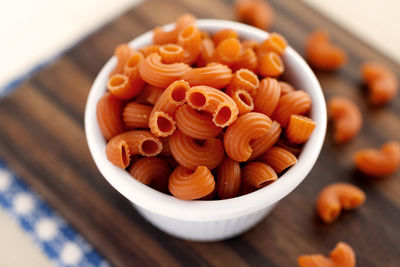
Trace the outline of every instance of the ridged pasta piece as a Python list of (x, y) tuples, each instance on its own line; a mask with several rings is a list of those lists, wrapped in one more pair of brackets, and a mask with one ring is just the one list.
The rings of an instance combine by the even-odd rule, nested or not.
[(160, 158), (156, 157), (145, 157), (147, 158), (142, 158), (134, 162), (128, 171), (131, 175), (134, 178), (142, 183), (147, 185), (161, 192), (168, 193), (168, 183), (169, 177), (171, 173), (171, 169), (166, 161)]
[(214, 190), (215, 186), (215, 182), (214, 177), (208, 168), (204, 166), (198, 166), (194, 171), (186, 168), (182, 166), (178, 166), (173, 172), (170, 176), (169, 181), (168, 188), (172, 195), (180, 199), (186, 200), (190, 200), (199, 199), (208, 195)]
[(125, 65), (128, 58), (136, 51), (127, 44), (119, 44), (114, 51), (114, 55), (117, 59), (117, 64), (115, 68), (110, 72), (109, 77), (110, 77), (116, 74), (123, 74)]
[(159, 51), (160, 45), (156, 45), (152, 44), (153, 45), (148, 45), (139, 49), (139, 51), (143, 54), (145, 58), (150, 55), (154, 53), (159, 53)]
[(295, 91), (295, 88), (291, 85), (288, 83), (283, 81), (279, 81), (279, 83), (281, 90), (281, 96), (283, 96), (284, 95)]
[(182, 62), (184, 58), (184, 51), (182, 47), (178, 45), (174, 44), (167, 44), (160, 47), (158, 51), (162, 59), (162, 62), (166, 64), (170, 64), (178, 62)]
[(130, 156), (136, 155), (140, 155), (148, 157), (157, 155), (161, 152), (162, 148), (162, 143), (160, 139), (153, 135), (150, 131), (142, 130), (135, 130), (122, 133), (113, 137), (108, 143), (106, 149), (106, 153), (108, 160), (118, 167), (125, 169), (130, 163)]
[(217, 63), (211, 63), (206, 66), (199, 68), (192, 68), (186, 71), (181, 77), (181, 79), (189, 83), (190, 86), (204, 85), (219, 89), (226, 87), (230, 82), (232, 78), (232, 72), (230, 68), (224, 65)]
[(239, 90), (244, 90), (248, 91), (251, 95), (254, 95), (256, 91), (259, 86), (259, 80), (256, 74), (250, 70), (246, 69), (241, 69), (237, 71), (236, 71), (228, 87), (227, 86), (226, 93), (230, 96), (234, 91)]
[(348, 183), (333, 183), (323, 188), (319, 194), (317, 200), (317, 211), (320, 218), (326, 223), (331, 223), (335, 221), (339, 216), (342, 210), (351, 210), (355, 209), (364, 203), (366, 196), (364, 192), (358, 187)]
[(290, 141), (291, 143), (298, 144), (306, 142), (309, 138), (313, 131), (316, 125), (316, 123), (311, 119), (307, 117), (299, 115), (291, 115), (290, 120), (288, 126), (286, 130), (286, 136)]
[(184, 55), (183, 62), (188, 64), (191, 65), (196, 61), (200, 53), (201, 40), (201, 36), (199, 31), (197, 27), (194, 25), (190, 25), (182, 30), (179, 34), (178, 37), (178, 43), (184, 50)]
[(154, 53), (144, 59), (140, 64), (139, 68), (139, 72), (143, 80), (152, 85), (158, 87), (166, 87), (175, 81), (179, 79), (186, 71), (190, 69), (190, 66), (184, 63), (165, 64), (161, 62), (161, 55)]
[(199, 110), (203, 110), (213, 114), (213, 121), (216, 126), (223, 127), (227, 126), (233, 123), (236, 119), (239, 112), (235, 102), (225, 93), (215, 88), (207, 86), (193, 86), (189, 91), (186, 96), (187, 102), (192, 108)]
[(249, 159), (247, 160), (253, 160), (259, 157), (260, 156), (272, 147), (279, 139), (281, 132), (281, 128), (278, 122), (274, 121), (273, 121), (270, 128), (269, 129), (266, 134), (250, 142), (250, 144), (252, 149), (252, 153)]
[(234, 123), (227, 128), (224, 138), (224, 145), (226, 152), (230, 158), (236, 161), (240, 162), (247, 161), (250, 157), (253, 150), (250, 144), (252, 140), (259, 138), (267, 133), (271, 126), (271, 119), (267, 116), (261, 113), (251, 112), (240, 116), (238, 118)]
[(218, 44), (215, 49), (214, 53), (212, 57), (212, 61), (220, 63), (229, 66), (235, 62), (239, 57), (241, 52), (241, 44), (239, 40), (235, 38), (227, 38)]
[(175, 28), (173, 30), (169, 31), (165, 31), (160, 27), (156, 27), (153, 31), (153, 43), (156, 44), (161, 45), (171, 43), (177, 43), (177, 39), (180, 32), (186, 27), (195, 24), (196, 20), (196, 19), (193, 15), (189, 14), (182, 14), (177, 20), (175, 24)]
[(254, 111), (262, 113), (268, 116), (271, 116), (275, 110), (278, 104), (280, 98), (281, 92), (280, 86), (277, 80), (273, 78), (266, 78), (262, 79), (258, 88), (254, 96)]
[(397, 94), (398, 90), (398, 80), (395, 75), (390, 69), (383, 65), (379, 63), (375, 62), (365, 62), (361, 67), (361, 73), (364, 80), (368, 87), (368, 97), (371, 104), (376, 105), (383, 105), (389, 102), (394, 99)]
[(151, 113), (152, 109), (152, 107), (135, 102), (129, 102), (124, 108), (122, 113), (122, 117), (124, 124), (127, 129), (134, 129), (141, 128), (145, 129), (149, 128), (149, 117)]
[(121, 99), (127, 100), (132, 98), (136, 96), (141, 92), (143, 88), (144, 82), (141, 78), (137, 70), (131, 72), (129, 76), (122, 74), (115, 74), (109, 78), (107, 84), (107, 88), (111, 94)]
[(238, 33), (235, 30), (231, 29), (222, 29), (214, 34), (212, 38), (215, 45), (217, 46), (219, 43), (228, 38), (234, 38), (239, 39)]
[(256, 54), (252, 48), (242, 48), (242, 50), (239, 56), (230, 66), (230, 68), (234, 71), (236, 71), (242, 68), (247, 69), (248, 69), (253, 72), (257, 72), (258, 60)]
[(97, 119), (99, 126), (100, 130), (104, 137), (108, 141), (114, 136), (124, 131), (124, 126), (121, 115), (123, 106), (122, 101), (116, 97), (109, 93), (105, 93), (100, 99), (97, 104), (96, 115), (97, 113)]
[(343, 242), (339, 242), (331, 252), (329, 258), (321, 254), (301, 255), (298, 260), (299, 267), (356, 267), (356, 257), (353, 249), (347, 243)]
[(200, 200), (211, 200), (215, 199), (216, 195), (216, 186), (213, 191), (207, 195), (199, 199)]
[(273, 22), (274, 18), (274, 11), (272, 7), (266, 2), (262, 0), (236, 0), (234, 6), (236, 14), (239, 20), (243, 22), (264, 30), (268, 30), (271, 26)]
[(264, 77), (277, 77), (281, 75), (284, 71), (284, 64), (280, 56), (276, 53), (272, 51), (270, 51), (258, 57), (258, 74)]
[(223, 160), (217, 169), (217, 177), (216, 188), (217, 194), (220, 199), (225, 199), (232, 198), (238, 196), (242, 181), (240, 164), (237, 162), (231, 159), (226, 155)]
[(275, 172), (279, 174), (290, 167), (297, 163), (297, 160), (296, 156), (289, 151), (285, 149), (280, 147), (274, 146), (268, 150), (258, 158), (258, 160), (266, 163), (272, 167), (275, 171)]
[(240, 115), (250, 112), (254, 109), (254, 104), (253, 99), (249, 92), (245, 90), (241, 89), (242, 90), (237, 90), (233, 92), (230, 96), (236, 104), (238, 108), (239, 112), (239, 116)]
[(160, 97), (164, 90), (164, 88), (158, 87), (148, 84), (146, 84), (143, 89), (141, 93), (135, 98), (135, 102), (148, 105), (155, 105), (159, 97)]
[(210, 63), (212, 59), (212, 56), (215, 50), (215, 46), (213, 42), (210, 38), (204, 38), (201, 43), (200, 48), (200, 52), (196, 65), (198, 67), (203, 67)]
[(289, 121), (290, 116), (294, 114), (303, 115), (309, 111), (311, 106), (311, 99), (309, 95), (305, 92), (301, 90), (296, 90), (295, 92), (289, 93), (280, 97), (278, 103), (274, 112), (272, 116), (273, 119), (279, 122), (282, 127), (286, 127)]
[(213, 123), (211, 113), (198, 111), (186, 104), (179, 107), (175, 113), (176, 127), (184, 134), (190, 137), (198, 139), (204, 139), (211, 138), (217, 136), (221, 132), (223, 128), (217, 126)]
[(348, 142), (354, 138), (358, 134), (361, 129), (362, 125), (362, 116), (360, 111), (358, 107), (355, 103), (350, 100), (343, 97), (331, 97), (327, 103), (329, 116), (333, 120), (334, 126), (334, 131), (333, 138), (336, 143), (343, 143)]
[(245, 165), (242, 170), (243, 188), (244, 193), (249, 193), (266, 186), (270, 184), (278, 179), (276, 172), (268, 164), (261, 162), (250, 162)]
[(378, 177), (384, 177), (392, 174), (399, 168), (400, 164), (400, 143), (395, 141), (384, 144), (379, 150), (373, 149), (363, 149), (356, 152), (354, 156), (354, 161), (357, 168), (364, 173), (371, 176)]
[(173, 135), (169, 137), (169, 141), (170, 147), (172, 154), (179, 164), (189, 169), (195, 170), (197, 166), (205, 166), (211, 170), (218, 166), (222, 162), (224, 155), (224, 151), (222, 143), (219, 139), (215, 138), (209, 138), (205, 140), (199, 141), (185, 135), (181, 131), (176, 131)]
[(149, 125), (151, 132), (157, 136), (161, 137), (165, 137), (170, 135), (174, 132), (175, 128), (175, 120), (173, 119), (175, 112), (179, 106), (184, 104), (186, 101), (186, 97), (187, 91), (190, 89), (189, 84), (182, 80), (180, 80), (172, 83), (161, 95), (157, 101), (150, 115), (149, 120)]
[(287, 46), (287, 42), (286, 40), (281, 34), (277, 33), (271, 33), (267, 39), (263, 42), (260, 45), (258, 49), (259, 53), (265, 53), (269, 51), (272, 51), (276, 53), (280, 56), (282, 56)]

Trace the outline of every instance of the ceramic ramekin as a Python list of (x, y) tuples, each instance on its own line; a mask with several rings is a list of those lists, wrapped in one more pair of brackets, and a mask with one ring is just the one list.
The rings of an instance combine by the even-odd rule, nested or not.
[[(288, 46), (283, 57), (285, 68), (284, 78), (297, 88), (308, 92), (312, 100), (312, 105), (310, 115), (317, 125), (309, 140), (305, 145), (298, 159), (298, 163), (291, 168), (275, 182), (259, 190), (247, 195), (225, 200), (201, 201), (185, 201), (159, 192), (135, 180), (125, 171), (115, 166), (108, 161), (105, 153), (106, 143), (100, 131), (96, 117), (96, 106), (99, 99), (106, 91), (107, 76), (116, 64), (116, 58), (112, 57), (104, 66), (94, 81), (88, 97), (85, 113), (85, 128), (88, 145), (93, 158), (99, 170), (106, 179), (115, 189), (132, 202), (137, 211), (158, 228), (170, 234), (180, 238), (198, 241), (212, 241), (226, 239), (242, 233), (252, 227), (265, 217), (279, 201), (300, 184), (310, 171), (315, 163), (320, 152), (325, 136), (327, 115), (325, 102), (321, 88), (313, 72), (297, 52)], [(260, 42), (268, 38), (268, 33), (253, 27), (232, 21), (201, 19), (197, 21), (198, 27), (211, 33), (227, 28), (235, 29), (242, 39), (254, 39)], [(152, 32), (150, 31), (134, 39), (130, 44), (133, 48), (139, 48), (152, 43)], [(165, 29), (171, 29), (173, 25), (165, 25)]]

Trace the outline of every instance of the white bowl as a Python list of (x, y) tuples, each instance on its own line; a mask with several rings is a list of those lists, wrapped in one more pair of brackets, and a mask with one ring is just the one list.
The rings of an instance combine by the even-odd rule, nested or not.
[[(322, 91), (317, 79), (307, 64), (292, 48), (288, 47), (283, 57), (285, 65), (285, 79), (290, 82), (297, 88), (308, 92), (312, 100), (311, 117), (317, 124), (315, 129), (302, 151), (297, 164), (292, 167), (275, 182), (261, 189), (247, 195), (225, 200), (201, 201), (185, 201), (159, 192), (135, 180), (125, 171), (115, 166), (108, 161), (105, 153), (106, 143), (100, 131), (96, 117), (96, 106), (98, 101), (106, 91), (106, 82), (109, 74), (116, 64), (116, 58), (112, 57), (105, 65), (96, 78), (89, 94), (85, 112), (85, 126), (86, 136), (90, 151), (97, 166), (102, 174), (111, 185), (125, 197), (132, 202), (137, 211), (158, 228), (174, 236), (195, 241), (212, 241), (226, 239), (242, 233), (252, 227), (265, 217), (279, 201), (300, 184), (310, 171), (315, 163), (320, 152), (324, 140), (326, 128), (326, 107)], [(268, 38), (268, 33), (250, 26), (235, 22), (221, 20), (201, 19), (197, 21), (198, 27), (211, 33), (227, 28), (235, 29), (242, 39), (254, 39), (260, 42)], [(133, 48), (139, 48), (152, 43), (152, 32), (150, 31), (134, 39), (130, 44)], [(171, 29), (173, 24), (165, 25), (165, 29)]]

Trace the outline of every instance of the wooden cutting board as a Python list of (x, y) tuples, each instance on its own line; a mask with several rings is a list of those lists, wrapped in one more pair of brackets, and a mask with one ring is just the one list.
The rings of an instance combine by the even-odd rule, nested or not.
[[(180, 13), (190, 12), (201, 18), (235, 19), (230, 1), (148, 0), (101, 29), (77, 45), (29, 80), (13, 93), (0, 101), (0, 157), (96, 247), (113, 264), (119, 266), (147, 265), (222, 266), (295, 266), (297, 257), (304, 253), (328, 253), (338, 241), (346, 241), (355, 249), (359, 266), (400, 266), (400, 172), (387, 179), (376, 181), (366, 179), (353, 169), (352, 156), (357, 149), (372, 146), (379, 146), (387, 140), (400, 140), (400, 97), (383, 109), (373, 109), (366, 104), (365, 91), (360, 82), (359, 66), (366, 59), (377, 60), (389, 65), (400, 78), (400, 67), (348, 33), (298, 1), (282, 0), (270, 1), (275, 9), (276, 18), (273, 30), (283, 33), (296, 50), (303, 54), (303, 44), (306, 37), (314, 28), (320, 27), (329, 31), (336, 43), (345, 48), (349, 55), (349, 62), (345, 67), (334, 73), (316, 72), (326, 96), (341, 95), (353, 99), (361, 108), (365, 121), (362, 133), (351, 143), (341, 146), (334, 145), (329, 131), (319, 160), (306, 180), (292, 193), (280, 202), (270, 216), (253, 229), (237, 238), (218, 243), (199, 243), (183, 241), (166, 235), (148, 223), (134, 211), (129, 202), (112, 188), (98, 172), (88, 151), (83, 128), (83, 117), (86, 98), (93, 79), (119, 43), (126, 42), (156, 26), (172, 22)], [(364, 206), (354, 212), (345, 212), (337, 223), (326, 225), (316, 218), (314, 203), (318, 192), (324, 185), (337, 181), (344, 181), (354, 183), (366, 191), (368, 198)]]

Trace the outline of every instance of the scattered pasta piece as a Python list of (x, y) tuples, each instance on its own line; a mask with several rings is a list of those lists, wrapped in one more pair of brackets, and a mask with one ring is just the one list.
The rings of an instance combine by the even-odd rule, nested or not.
[(258, 158), (258, 160), (264, 162), (269, 165), (274, 169), (277, 174), (279, 174), (291, 166), (297, 163), (297, 159), (296, 156), (289, 151), (285, 149), (280, 147), (274, 146), (268, 150)]
[(321, 254), (301, 255), (298, 260), (299, 267), (336, 267), (334, 266), (341, 267), (356, 267), (356, 257), (354, 251), (351, 246), (344, 242), (339, 242), (331, 252), (330, 255), (330, 259)]
[(307, 141), (312, 133), (316, 125), (316, 123), (311, 119), (307, 117), (299, 115), (291, 115), (290, 120), (288, 126), (286, 130), (286, 135), (287, 137), (292, 143), (297, 144), (303, 143)]
[(274, 18), (274, 11), (270, 5), (266, 2), (262, 0), (236, 0), (234, 4), (236, 14), (239, 20), (243, 22), (251, 25), (261, 29), (268, 30), (271, 26), (273, 22)]

